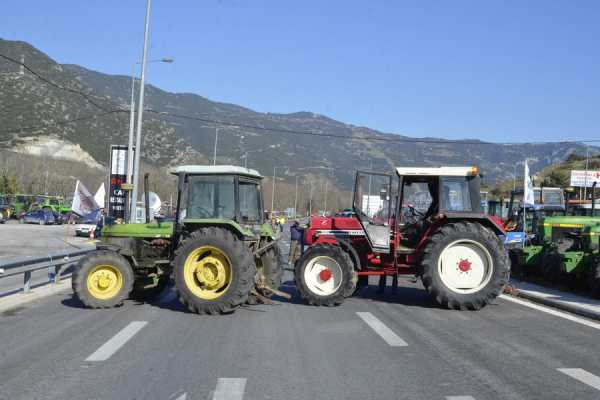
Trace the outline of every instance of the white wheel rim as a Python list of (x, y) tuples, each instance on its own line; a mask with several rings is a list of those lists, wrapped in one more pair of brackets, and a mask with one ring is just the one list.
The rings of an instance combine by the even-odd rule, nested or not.
[(461, 294), (469, 294), (477, 292), (487, 285), (491, 279), (494, 268), (492, 258), (488, 250), (478, 241), (462, 239), (448, 244), (441, 253), (438, 260), (438, 273), (444, 285), (453, 292)]
[[(343, 273), (341, 268), (337, 261), (330, 257), (324, 256), (317, 256), (308, 262), (304, 270), (304, 280), (308, 289), (313, 293), (320, 296), (327, 296), (336, 292), (339, 288), (341, 286)], [(329, 279), (323, 279), (323, 277), (327, 277), (329, 275)], [(330, 271), (328, 273), (324, 271)]]

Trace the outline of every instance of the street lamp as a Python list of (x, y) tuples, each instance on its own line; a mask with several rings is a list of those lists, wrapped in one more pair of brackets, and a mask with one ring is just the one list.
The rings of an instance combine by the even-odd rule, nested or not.
[(218, 141), (218, 137), (219, 129), (221, 128), (216, 127), (215, 130), (214, 150), (213, 155), (213, 165), (216, 165), (217, 145)]
[[(135, 106), (135, 70), (136, 66), (141, 64), (140, 62), (132, 63), (132, 76), (131, 91), (130, 114), (129, 132), (128, 141), (127, 166), (127, 181), (132, 184), (133, 162), (134, 162), (133, 157), (134, 128)], [(146, 62), (148, 63), (173, 63), (174, 59), (166, 57), (165, 58), (155, 59)]]
[(130, 222), (134, 223), (136, 219), (139, 175), (139, 169), (141, 149), (142, 124), (144, 92), (145, 86), (145, 72), (147, 60), (148, 39), (149, 33), (149, 26), (151, 10), (151, 0), (147, 0), (146, 9), (143, 51), (141, 65), (140, 92), (139, 97), (139, 109), (137, 119), (137, 126), (136, 147), (133, 176), (133, 188), (131, 202)]

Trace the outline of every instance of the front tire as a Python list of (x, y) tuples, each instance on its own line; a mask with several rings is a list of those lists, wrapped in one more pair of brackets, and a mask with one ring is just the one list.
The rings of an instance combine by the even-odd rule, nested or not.
[(104, 250), (100, 250), (89, 254), (81, 260), (74, 270), (72, 278), (72, 288), (75, 295), (84, 305), (90, 308), (110, 308), (120, 305), (129, 295), (132, 290), (134, 281), (134, 274), (131, 266), (127, 259), (115, 252)]
[(560, 282), (563, 275), (563, 261), (558, 249), (553, 248), (546, 251), (541, 255), (540, 260), (541, 267), (542, 271), (542, 275), (545, 281), (552, 284), (556, 284)]
[(510, 271), (510, 259), (497, 236), (489, 229), (478, 223), (466, 222), (458, 222), (445, 225), (431, 236), (425, 246), (422, 259), (422, 282), (428, 292), (436, 302), (445, 307), (458, 310), (478, 310), (488, 304), (501, 293), (502, 289), (508, 282)]
[(329, 244), (319, 244), (311, 247), (298, 259), (295, 265), (295, 282), (302, 298), (312, 305), (323, 306), (333, 306), (341, 304), (345, 298), (354, 292), (356, 285), (356, 276), (350, 256), (338, 246)]
[(178, 298), (190, 311), (198, 313), (215, 314), (231, 312), (238, 306), (246, 302), (250, 291), (254, 284), (256, 269), (253, 255), (243, 242), (226, 229), (211, 227), (197, 230), (182, 242), (176, 252), (173, 271), (176, 291)]

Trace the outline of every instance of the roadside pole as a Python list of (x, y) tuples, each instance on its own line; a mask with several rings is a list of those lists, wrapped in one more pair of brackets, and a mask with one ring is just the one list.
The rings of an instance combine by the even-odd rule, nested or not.
[(142, 128), (144, 100), (145, 72), (147, 57), (149, 27), (151, 8), (151, 0), (147, 0), (147, 7), (145, 21), (144, 41), (141, 71), (140, 86), (139, 105), (137, 119), (137, 130), (135, 158), (134, 166), (133, 187), (131, 202), (130, 223), (135, 223), (137, 211), (137, 202), (139, 186), (139, 174), (140, 156), (142, 152), (141, 146), (142, 140)]
[(298, 175), (296, 175), (295, 190), (294, 210), (294, 218), (297, 218), (297, 208), (298, 190)]

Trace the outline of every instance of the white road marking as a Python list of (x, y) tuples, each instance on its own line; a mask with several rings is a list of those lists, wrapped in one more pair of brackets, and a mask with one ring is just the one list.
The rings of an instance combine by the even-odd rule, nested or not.
[(246, 378), (219, 378), (212, 399), (215, 400), (241, 400), (243, 399), (246, 383)]
[(176, 400), (186, 400), (187, 398), (187, 393), (184, 392), (184, 393), (175, 399)]
[(559, 368), (557, 370), (573, 378), (594, 388), (600, 391), (600, 377), (590, 373), (584, 369), (576, 368)]
[(391, 346), (397, 347), (404, 346), (408, 346), (408, 344), (389, 328), (382, 322), (369, 312), (357, 312), (356, 314), (368, 325), (387, 343)]
[(471, 396), (446, 396), (445, 399), (448, 400), (475, 400), (475, 398)]
[(549, 307), (544, 306), (533, 303), (519, 299), (509, 295), (500, 295), (499, 297), (506, 300), (528, 307), (562, 318), (585, 325), (592, 328), (600, 330), (600, 323), (593, 322), (570, 314), (565, 312), (558, 311)]
[(133, 321), (110, 339), (86, 359), (85, 361), (104, 361), (108, 359), (148, 323), (147, 321)]

